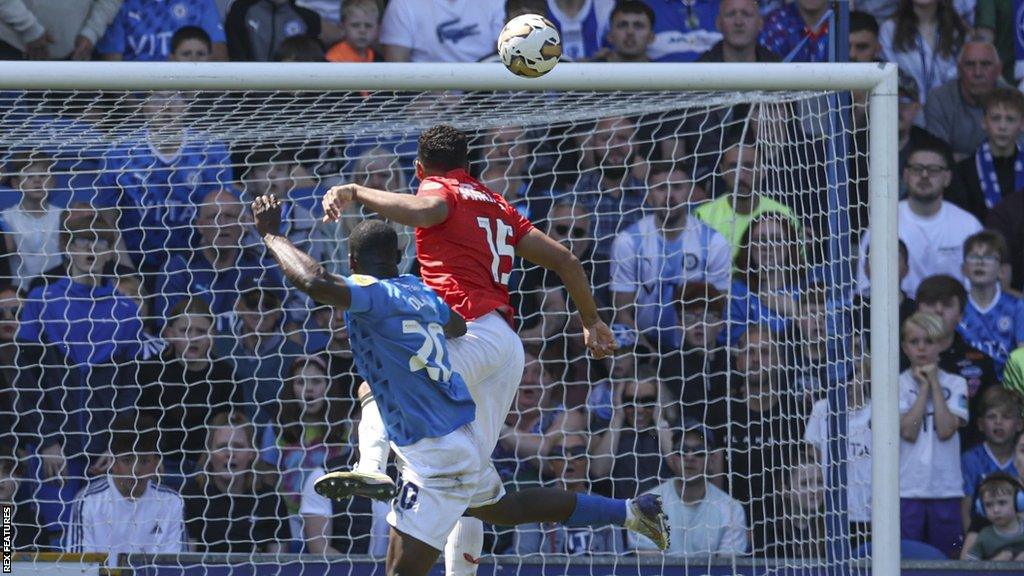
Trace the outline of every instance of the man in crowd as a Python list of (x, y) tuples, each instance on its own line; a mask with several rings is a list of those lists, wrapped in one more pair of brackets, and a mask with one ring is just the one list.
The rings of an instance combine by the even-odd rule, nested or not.
[(959, 160), (974, 153), (985, 137), (983, 126), (983, 103), (1000, 82), (1001, 62), (997, 49), (989, 42), (975, 39), (966, 43), (961, 50), (957, 67), (958, 77), (930, 91), (925, 108), (926, 128), (934, 135), (952, 146), (955, 158)]

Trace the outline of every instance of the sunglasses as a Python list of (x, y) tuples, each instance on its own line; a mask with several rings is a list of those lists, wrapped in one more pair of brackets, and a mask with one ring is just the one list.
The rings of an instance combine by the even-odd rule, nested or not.
[(565, 225), (554, 225), (554, 231), (562, 236), (569, 236), (574, 239), (580, 239), (585, 238), (587, 234), (587, 230), (573, 226)]

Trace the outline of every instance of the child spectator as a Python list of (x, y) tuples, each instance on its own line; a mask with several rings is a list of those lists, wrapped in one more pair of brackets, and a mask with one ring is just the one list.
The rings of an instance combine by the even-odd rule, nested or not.
[(114, 567), (119, 564), (118, 555), (128, 553), (156, 554), (161, 553), (171, 554), (184, 552), (183, 502), (178, 493), (155, 483), (161, 460), (157, 445), (159, 433), (153, 420), (145, 416), (127, 415), (116, 418), (111, 425), (110, 452), (114, 459), (108, 473), (94, 480), (84, 489), (75, 502), (67, 545), (67, 552), (88, 553), (107, 553), (107, 566)]
[(979, 491), (980, 510), (991, 524), (980, 531), (976, 540), (966, 556), (966, 560), (1007, 561), (1024, 561), (1024, 526), (1020, 518), (1021, 505), (1024, 500), (1024, 490), (1018, 480), (1003, 473), (994, 473), (982, 481)]
[(277, 62), (326, 62), (325, 53), (322, 44), (315, 38), (305, 34), (300, 34), (291, 36), (282, 41), (274, 53), (273, 60)]
[(939, 369), (938, 363), (941, 344), (948, 336), (948, 330), (941, 317), (927, 312), (917, 312), (902, 324), (902, 349), (910, 359), (910, 367), (899, 375), (900, 457), (901, 538), (933, 545), (951, 558), (955, 558), (961, 546), (963, 530), (959, 515), (963, 486), (958, 429), (966, 425), (968, 418), (967, 382), (962, 378)]
[(956, 177), (949, 191), (948, 200), (971, 213), (983, 222), (990, 210), (1002, 200), (1003, 196), (1024, 188), (1024, 150), (1018, 142), (1024, 132), (1024, 96), (1016, 88), (998, 87), (985, 101), (982, 122), (986, 138), (974, 154), (959, 162), (956, 167)]
[(212, 57), (213, 44), (209, 34), (202, 28), (198, 26), (183, 26), (176, 31), (171, 39), (171, 51), (167, 61), (184, 62), (209, 62)]
[(829, 31), (828, 22), (824, 17), (829, 8), (829, 3), (825, 0), (797, 0), (791, 4), (781, 7), (766, 16), (760, 42), (786, 62), (828, 62)]
[(299, 35), (305, 35), (315, 39), (320, 33), (320, 16), (310, 9), (297, 6), (295, 0), (237, 0), (232, 3), (225, 19), (225, 30), (229, 55), (232, 61), (247, 61), (266, 62), (271, 61), (285, 39)]
[(342, 28), (345, 33), (345, 39), (331, 47), (327, 52), (326, 59), (331, 62), (373, 62), (382, 60), (371, 47), (376, 44), (379, 32), (380, 12), (379, 3), (375, 0), (346, 0), (342, 6)]
[(649, 62), (648, 49), (655, 39), (654, 31), (654, 11), (641, 0), (621, 0), (614, 5), (611, 16), (606, 36), (610, 49), (595, 57), (593, 61), (604, 62)]
[(964, 245), (963, 273), (970, 287), (958, 331), (970, 345), (992, 357), (997, 374), (1001, 376), (1010, 352), (1020, 346), (1024, 346), (1024, 301), (1003, 291), (1000, 286), (1000, 271), (1008, 256), (1007, 243), (1000, 233), (989, 230), (983, 230), (968, 238)]
[(11, 543), (13, 550), (27, 551), (45, 548), (46, 541), (42, 539), (42, 531), (40, 527), (40, 520), (35, 502), (31, 498), (17, 499), (21, 482), (18, 471), (18, 459), (12, 455), (2, 455), (0, 459), (0, 507), (14, 507), (14, 513), (9, 522), (13, 529), (14, 534)]
[(883, 57), (886, 61), (898, 64), (900, 69), (915, 78), (920, 102), (924, 104), (929, 91), (957, 77), (957, 55), (966, 37), (967, 29), (954, 10), (953, 0), (938, 0), (931, 2), (915, 2), (911, 0), (900, 0), (895, 17), (882, 23), (879, 34)]
[[(966, 560), (967, 553), (972, 549), (980, 531), (992, 523), (979, 511), (978, 493), (976, 489), (970, 508), (970, 523), (965, 536), (963, 549), (960, 558)], [(1020, 434), (1014, 441), (1013, 456), (1013, 465), (1014, 471), (1009, 475), (1018, 479), (1024, 477), (1024, 441), (1024, 434)], [(1024, 509), (1023, 505), (1020, 509)]]
[(49, 202), (49, 196), (54, 187), (54, 179), (51, 173), (54, 163), (53, 159), (36, 153), (18, 153), (11, 158), (5, 171), (14, 175), (9, 178), (9, 186), (19, 192), (21, 199), (18, 204), (4, 210), (0, 215), (0, 230), (3, 234), (7, 251), (10, 255), (10, 270), (19, 289), (27, 292), (32, 280), (61, 262), (60, 231), (63, 210)]
[(965, 526), (969, 524), (972, 502), (983, 479), (994, 472), (1003, 472), (1013, 476), (1017, 475), (1014, 465), (1014, 450), (1017, 438), (1024, 429), (1022, 418), (1020, 401), (1015, 395), (1001, 387), (991, 387), (984, 392), (979, 403), (979, 411), (978, 425), (984, 437), (984, 442), (964, 453), (961, 457), (965, 498), (962, 511)]
[(825, 494), (822, 469), (816, 462), (807, 460), (803, 454), (798, 454), (794, 463), (786, 470), (782, 471), (781, 493), (777, 498), (776, 515), (765, 527), (755, 527), (755, 531), (766, 531), (764, 556), (770, 558), (825, 558), (828, 539), (825, 522)]
[(95, 49), (105, 60), (126, 61), (166, 61), (171, 52), (171, 39), (175, 31), (183, 26), (190, 25), (202, 27), (212, 40), (212, 60), (227, 60), (227, 50), (225, 32), (214, 0), (186, 0), (154, 3), (150, 0), (125, 0), (120, 9)]

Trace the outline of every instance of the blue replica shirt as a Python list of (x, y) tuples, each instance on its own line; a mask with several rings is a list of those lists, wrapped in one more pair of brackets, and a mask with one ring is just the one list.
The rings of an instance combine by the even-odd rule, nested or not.
[(372, 389), (390, 440), (400, 446), (410, 445), (424, 438), (440, 438), (475, 419), (475, 405), (461, 376), (451, 370), (443, 327), (449, 321), (450, 311), (437, 295), (411, 274), (382, 280), (363, 275), (353, 275), (344, 279), (351, 290), (351, 304), (346, 316), (355, 365)]
[(644, 0), (655, 12), (654, 32), (656, 37), (648, 49), (647, 54), (652, 61), (663, 62), (692, 62), (722, 39), (721, 33), (717, 31), (715, 21), (718, 14), (720, 0)]
[(766, 17), (759, 41), (762, 45), (776, 53), (779, 57), (792, 62), (828, 62), (828, 26), (826, 22), (818, 31), (809, 30), (800, 14), (795, 4), (790, 4), (771, 13)]
[(981, 443), (961, 455), (961, 465), (964, 483), (964, 493), (968, 496), (974, 495), (978, 487), (983, 479), (994, 472), (1004, 472), (1014, 477), (1018, 476), (1014, 463), (1013, 456), (1004, 463), (999, 463), (985, 444)]
[(1017, 298), (999, 291), (991, 304), (983, 310), (969, 297), (961, 322), (956, 329), (968, 343), (993, 358), (997, 374), (1001, 376), (1009, 355), (1020, 343), (1024, 343), (1024, 302)]
[(226, 43), (224, 28), (214, 0), (124, 0), (122, 7), (95, 48), (101, 54), (122, 54), (125, 61), (166, 61), (171, 51), (171, 38), (179, 28), (190, 25), (204, 29), (214, 43)]
[[(734, 345), (738, 343), (739, 339), (751, 324), (756, 324), (767, 326), (772, 332), (782, 333), (791, 328), (791, 319), (770, 308), (762, 302), (756, 293), (751, 292), (748, 286), (743, 281), (733, 280), (731, 287), (732, 294), (729, 302), (728, 319), (728, 330), (722, 333), (727, 335), (728, 343)], [(799, 289), (789, 290), (795, 302), (799, 295)]]
[(231, 174), (229, 153), (225, 145), (191, 140), (186, 134), (186, 141), (175, 157), (165, 157), (154, 150), (147, 139), (131, 147), (112, 150), (102, 161), (105, 171), (96, 182), (95, 205), (99, 207), (118, 207), (122, 211), (118, 227), (121, 231), (127, 249), (134, 260), (141, 265), (144, 259), (159, 265), (165, 261), (167, 251), (187, 248), (192, 234), (192, 227), (198, 206), (208, 193), (228, 186), (232, 178)]
[(69, 278), (62, 278), (46, 286), (41, 286), (30, 292), (22, 309), (17, 337), (21, 341), (55, 345), (66, 355), (72, 364), (103, 364), (134, 357), (140, 352), (142, 325), (137, 304), (130, 298), (115, 291), (111, 284), (92, 287), (74, 282)]
[(614, 0), (585, 0), (583, 6), (575, 16), (571, 16), (562, 11), (556, 1), (548, 1), (548, 7), (547, 16), (559, 31), (562, 43), (563, 56), (569, 60), (576, 61), (593, 58), (606, 44), (606, 35), (609, 28), (611, 13), (614, 6)]

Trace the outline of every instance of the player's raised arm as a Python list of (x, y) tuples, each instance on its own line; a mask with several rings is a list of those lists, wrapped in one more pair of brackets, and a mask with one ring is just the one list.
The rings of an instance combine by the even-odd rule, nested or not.
[(611, 331), (598, 315), (596, 304), (583, 268), (578, 258), (570, 250), (533, 227), (515, 246), (516, 254), (530, 262), (556, 272), (568, 291), (580, 314), (583, 326), (585, 342), (596, 359), (610, 355), (617, 347)]
[(361, 204), (384, 218), (407, 226), (427, 228), (444, 222), (448, 216), (448, 205), (443, 198), (430, 196), (426, 197), (385, 191), (354, 184), (343, 184), (329, 189), (322, 200), (325, 222), (337, 221), (341, 216), (348, 205), (354, 202)]
[(351, 302), (351, 292), (343, 280), (330, 274), (310, 256), (296, 247), (288, 238), (280, 234), (281, 212), (281, 202), (273, 195), (262, 195), (251, 204), (255, 226), (270, 252), (281, 267), (283, 273), (298, 289), (307, 294), (317, 302), (345, 309), (349, 307)]

